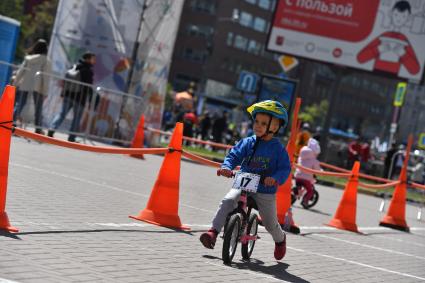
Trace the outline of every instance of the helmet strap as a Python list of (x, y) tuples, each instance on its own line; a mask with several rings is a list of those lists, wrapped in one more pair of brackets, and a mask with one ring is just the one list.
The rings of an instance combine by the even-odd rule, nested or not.
[(269, 120), (265, 134), (264, 134), (259, 138), (263, 138), (265, 137), (269, 134), (271, 133), (272, 134), (276, 134), (272, 131), (270, 131), (270, 127), (272, 122), (273, 116), (271, 115), (269, 115), (270, 119)]

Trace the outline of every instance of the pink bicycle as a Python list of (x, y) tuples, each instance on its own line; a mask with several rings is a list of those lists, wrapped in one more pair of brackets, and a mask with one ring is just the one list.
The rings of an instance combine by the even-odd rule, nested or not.
[(247, 260), (250, 258), (254, 248), (256, 240), (258, 239), (258, 215), (251, 210), (257, 209), (255, 202), (249, 195), (256, 192), (256, 186), (258, 186), (259, 176), (254, 174), (238, 172), (238, 173), (234, 175), (235, 179), (233, 187), (241, 190), (241, 194), (239, 199), (237, 208), (229, 214), (224, 225), (222, 255), (222, 259), (225, 264), (230, 264), (236, 252), (236, 249), (239, 242), (241, 243), (241, 250), (243, 259)]

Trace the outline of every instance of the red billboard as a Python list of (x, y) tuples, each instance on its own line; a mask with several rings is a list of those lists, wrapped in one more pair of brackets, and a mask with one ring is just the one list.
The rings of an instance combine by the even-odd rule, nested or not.
[(280, 0), (277, 5), (266, 48), (273, 51), (356, 68), (371, 71), (383, 71), (397, 76), (415, 81), (420, 81), (423, 73), (425, 58), (425, 1), (409, 0), (302, 0)]

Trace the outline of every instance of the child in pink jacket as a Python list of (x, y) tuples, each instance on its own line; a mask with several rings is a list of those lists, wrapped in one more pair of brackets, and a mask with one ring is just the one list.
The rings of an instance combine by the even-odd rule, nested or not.
[[(320, 164), (317, 158), (321, 151), (320, 146), (317, 140), (313, 138), (310, 138), (307, 145), (301, 148), (297, 163), (302, 166), (308, 168), (316, 170), (321, 170)], [(308, 173), (297, 168), (294, 174), (297, 188), (303, 187), (308, 191), (303, 199), (303, 203), (306, 204), (312, 197), (314, 193), (313, 186), (315, 179), (312, 173)]]

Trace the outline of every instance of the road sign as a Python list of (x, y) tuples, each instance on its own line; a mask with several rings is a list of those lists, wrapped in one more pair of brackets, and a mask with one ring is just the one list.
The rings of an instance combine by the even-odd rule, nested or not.
[(406, 93), (407, 85), (407, 83), (405, 82), (399, 82), (397, 85), (397, 87), (394, 100), (394, 106), (396, 107), (400, 107), (403, 105), (405, 93)]
[(419, 136), (418, 145), (419, 148), (424, 149), (425, 149), (425, 133), (421, 133)]
[(278, 58), (278, 61), (284, 72), (287, 72), (294, 68), (294, 67), (298, 65), (298, 61), (295, 57), (286, 55), (283, 55)]
[(241, 91), (249, 93), (253, 93), (256, 91), (258, 79), (258, 75), (257, 74), (245, 71), (241, 71), (237, 84), (236, 88)]

